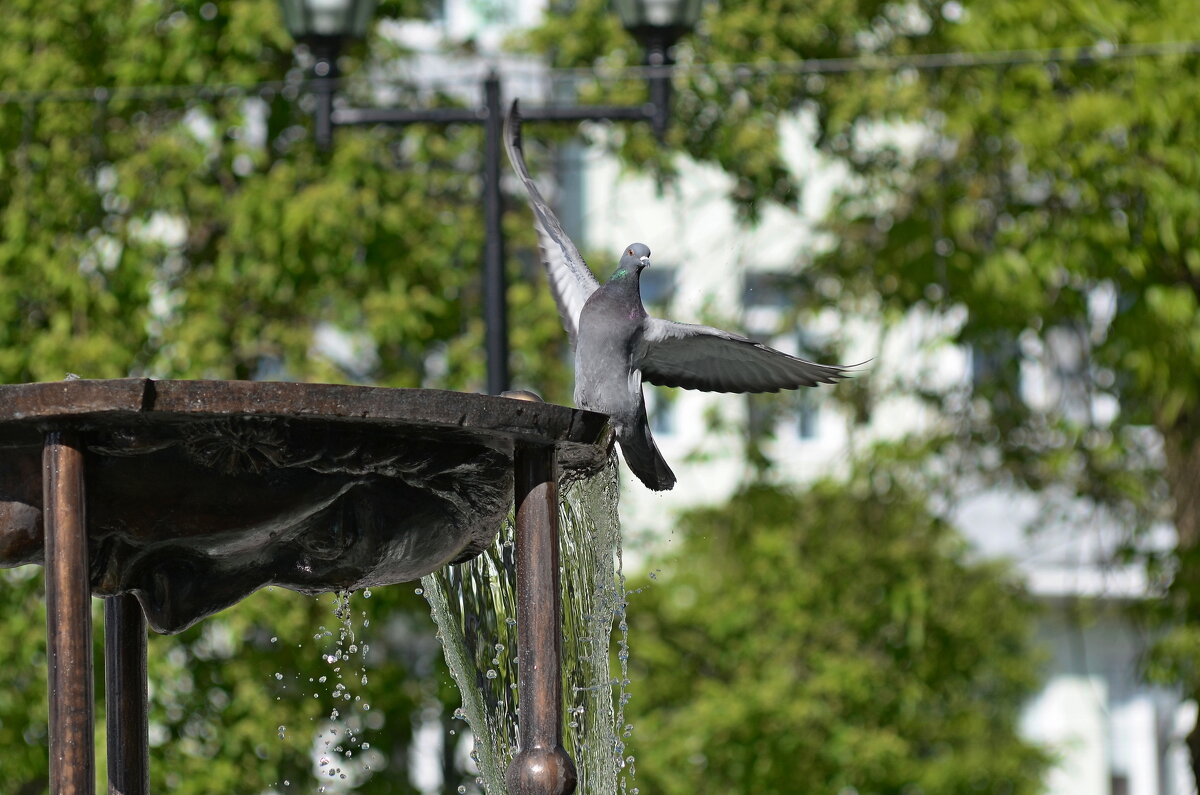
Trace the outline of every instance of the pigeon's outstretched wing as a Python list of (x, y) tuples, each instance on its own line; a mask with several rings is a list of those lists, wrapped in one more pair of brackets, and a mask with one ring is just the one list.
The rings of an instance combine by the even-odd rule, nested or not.
[(642, 344), (634, 363), (641, 369), (643, 379), (657, 385), (718, 392), (758, 393), (815, 386), (820, 383), (834, 383), (851, 375), (846, 367), (814, 363), (776, 350), (748, 338), (712, 327), (688, 324), (648, 317), (645, 323)]
[(588, 297), (599, 287), (599, 283), (562, 227), (557, 217), (543, 197), (530, 176), (524, 160), (521, 137), (521, 119), (518, 102), (514, 100), (504, 126), (504, 140), (509, 159), (526, 190), (534, 213), (541, 252), (551, 288), (567, 331), (573, 343), (577, 333), (580, 314)]

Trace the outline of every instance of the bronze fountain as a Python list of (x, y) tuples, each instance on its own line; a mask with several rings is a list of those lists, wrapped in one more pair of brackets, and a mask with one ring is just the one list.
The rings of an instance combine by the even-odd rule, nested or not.
[(94, 768), (90, 597), (105, 597), (105, 659), (110, 791), (131, 794), (148, 792), (146, 721), (146, 623), (159, 633), (176, 633), (269, 584), (311, 594), (410, 582), (447, 564), (469, 560), (489, 545), (514, 501), (517, 521), (518, 653), (521, 749), (507, 772), (509, 792), (557, 794), (574, 791), (574, 766), (562, 747), (557, 491), (559, 469), (591, 469), (603, 463), (605, 416), (540, 402), (442, 391), (289, 383), (118, 379), (0, 386), (0, 568), (42, 562), (46, 572), (52, 794), (93, 792)]

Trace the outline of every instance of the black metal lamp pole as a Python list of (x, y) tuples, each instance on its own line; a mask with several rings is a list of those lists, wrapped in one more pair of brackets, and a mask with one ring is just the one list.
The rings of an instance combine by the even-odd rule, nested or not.
[(510, 388), (508, 330), (504, 239), (502, 225), (503, 201), (500, 186), (503, 143), (500, 79), (494, 70), (485, 79), (483, 88), (485, 117), (483, 178), (485, 234), (484, 265), (485, 340), (487, 369), (487, 389), (489, 394), (498, 395)]
[[(501, 222), (503, 206), (499, 180), (503, 158), (501, 85), (498, 75), (492, 70), (482, 83), (482, 106), (474, 108), (418, 109), (335, 108), (333, 101), (337, 83), (337, 57), (342, 41), (363, 35), (360, 30), (337, 33), (331, 30), (332, 7), (339, 4), (326, 0), (281, 0), (289, 30), (295, 39), (307, 43), (314, 58), (311, 86), (316, 98), (314, 117), (316, 145), (325, 150), (332, 145), (332, 131), (339, 126), (384, 124), (391, 125), (480, 123), (484, 125), (483, 180), (485, 235), (483, 279), (487, 365), (487, 392), (494, 395), (509, 390), (508, 335), (504, 242)], [(671, 93), (670, 76), (670, 48), (695, 22), (701, 0), (619, 0), (616, 4), (626, 26), (644, 47), (646, 65), (653, 68), (647, 78), (649, 102), (639, 106), (553, 106), (521, 109), (527, 121), (650, 121), (657, 137), (663, 139), (668, 125)], [(364, 26), (375, 0), (342, 0), (338, 18)], [(314, 24), (324, 20), (327, 24), (318, 34), (312, 31)], [(324, 17), (308, 9), (319, 5)]]
[(314, 76), (312, 87), (316, 105), (314, 112), (314, 136), (317, 146), (322, 150), (327, 150), (331, 147), (333, 130), (332, 121), (333, 101), (336, 91), (338, 76), (337, 62), (340, 49), (340, 41), (336, 37), (323, 36), (310, 38), (309, 45), (314, 61), (311, 71)]

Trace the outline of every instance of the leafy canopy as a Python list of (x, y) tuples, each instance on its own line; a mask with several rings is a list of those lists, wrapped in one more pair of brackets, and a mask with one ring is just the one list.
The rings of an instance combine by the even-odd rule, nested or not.
[(799, 781), (810, 792), (1037, 793), (1044, 756), (1016, 736), (1018, 709), (1036, 681), (1031, 642), (1032, 605), (1000, 565), (972, 563), (953, 530), (924, 507), (921, 493), (910, 492), (881, 468), (857, 473), (849, 486), (824, 480), (803, 494), (767, 486), (749, 486), (724, 506), (690, 512), (678, 522), (682, 544), (664, 565), (665, 572), (631, 598), (631, 665), (636, 685), (631, 706), (638, 785), (645, 791), (668, 793), (791, 792)]

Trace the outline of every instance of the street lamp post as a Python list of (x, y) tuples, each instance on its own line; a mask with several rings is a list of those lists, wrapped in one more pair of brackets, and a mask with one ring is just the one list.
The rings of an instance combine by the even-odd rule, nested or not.
[[(483, 190), (485, 233), (483, 283), (487, 361), (487, 392), (498, 395), (509, 388), (506, 288), (500, 183), (503, 121), (500, 77), (492, 70), (481, 84), (483, 105), (473, 108), (419, 109), (334, 107), (338, 54), (345, 43), (364, 37), (377, 0), (281, 0), (286, 26), (296, 41), (307, 44), (314, 58), (311, 86), (317, 100), (314, 114), (315, 140), (320, 149), (331, 147), (333, 130), (338, 126), (479, 123), (484, 125)], [(703, 0), (616, 0), (615, 4), (623, 23), (644, 48), (644, 63), (652, 68), (647, 77), (649, 102), (636, 106), (570, 106), (522, 107), (522, 117), (529, 121), (579, 122), (584, 121), (649, 121), (658, 137), (662, 140), (669, 120), (671, 47), (694, 26)]]
[(338, 78), (337, 61), (343, 42), (364, 38), (375, 10), (376, 0), (280, 0), (285, 24), (293, 39), (308, 46), (314, 60), (311, 70), (314, 78), (312, 85), (317, 104), (315, 112), (315, 138), (320, 148), (327, 148), (331, 145), (333, 100)]
[(670, 51), (677, 41), (692, 29), (698, 20), (703, 0), (614, 0), (613, 4), (624, 26), (642, 46), (645, 65), (652, 68), (648, 77), (649, 105), (654, 111), (651, 121), (656, 135), (662, 141), (668, 124), (671, 92), (670, 69), (674, 62)]

